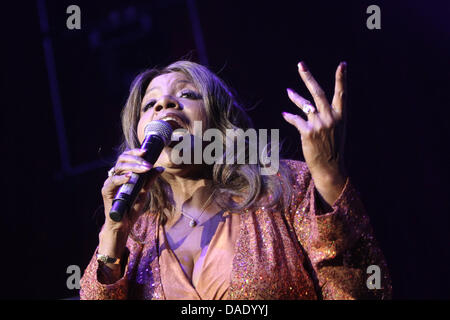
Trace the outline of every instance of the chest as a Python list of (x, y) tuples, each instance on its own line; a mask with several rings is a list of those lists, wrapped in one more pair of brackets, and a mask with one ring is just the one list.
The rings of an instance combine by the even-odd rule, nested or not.
[(224, 218), (219, 214), (194, 227), (190, 227), (185, 221), (181, 221), (169, 228), (165, 228), (165, 237), (167, 248), (173, 252), (187, 278), (193, 283), (197, 282), (201, 275), (202, 267), (208, 252), (211, 246), (211, 242), (215, 239), (221, 243), (233, 240), (222, 234)]
[(181, 267), (188, 278), (192, 281), (194, 277), (198, 279), (200, 267), (201, 261), (198, 260), (201, 258), (203, 252), (207, 250), (209, 246), (209, 243), (202, 244), (201, 237), (202, 239), (202, 231), (199, 227), (199, 229), (189, 230), (190, 231), (187, 235), (183, 236), (178, 235), (173, 232), (167, 234), (168, 243), (172, 251), (176, 257)]

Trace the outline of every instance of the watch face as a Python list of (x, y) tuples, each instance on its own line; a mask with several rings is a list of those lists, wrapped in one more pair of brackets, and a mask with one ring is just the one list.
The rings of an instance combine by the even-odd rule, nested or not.
[(119, 259), (109, 257), (105, 255), (98, 254), (97, 257), (97, 261), (101, 262), (105, 264), (110, 263), (114, 264), (118, 264), (119, 263)]
[(103, 255), (99, 255), (101, 256), (98, 256), (97, 260), (101, 262), (106, 264), (107, 262), (107, 257)]

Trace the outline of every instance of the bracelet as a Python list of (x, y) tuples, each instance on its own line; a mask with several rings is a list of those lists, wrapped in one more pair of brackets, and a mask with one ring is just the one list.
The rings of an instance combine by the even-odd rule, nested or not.
[(106, 255), (101, 254), (97, 254), (96, 257), (97, 257), (97, 261), (105, 264), (109, 263), (112, 264), (118, 264), (120, 263), (120, 259), (118, 258), (113, 258)]

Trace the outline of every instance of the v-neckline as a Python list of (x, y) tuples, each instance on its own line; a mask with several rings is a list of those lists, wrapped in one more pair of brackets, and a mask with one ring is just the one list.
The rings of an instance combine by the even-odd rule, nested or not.
[[(191, 279), (187, 276), (178, 257), (172, 249), (168, 242), (165, 227), (159, 223), (157, 229), (157, 242), (159, 246), (158, 264), (159, 264), (161, 283), (164, 291), (164, 286), (166, 283), (164, 279), (166, 273), (165, 271), (175, 268), (177, 273), (177, 277), (183, 282), (183, 288), (189, 288), (191, 298), (194, 299), (202, 300), (200, 293), (197, 290), (198, 286), (201, 282), (201, 275), (198, 279), (196, 285), (194, 283), (194, 271), (199, 260), (203, 259), (200, 266), (198, 268), (200, 268), (200, 274), (203, 272), (205, 264), (210, 253), (211, 244), (214, 243), (217, 237), (224, 227), (224, 223), (219, 223), (207, 246), (206, 251), (203, 257), (201, 252), (197, 262), (193, 262), (193, 265)], [(170, 266), (162, 266), (159, 261), (164, 253), (165, 259), (169, 260)], [(226, 219), (231, 213), (228, 211), (223, 211), (222, 217)], [(234, 245), (233, 258), (235, 255), (235, 247)]]
[[(188, 293), (189, 299), (197, 300), (201, 300), (200, 295), (190, 280), (185, 273), (178, 258), (171, 248), (167, 240), (166, 234), (164, 226), (158, 224), (158, 243), (160, 244), (159, 249), (158, 261), (159, 265), (161, 283), (164, 293), (167, 285), (165, 278), (169, 278), (166, 276), (169, 274), (177, 279), (181, 281), (181, 283), (175, 283), (182, 286), (182, 288), (189, 291)], [(164, 259), (169, 264), (161, 264), (159, 260)]]

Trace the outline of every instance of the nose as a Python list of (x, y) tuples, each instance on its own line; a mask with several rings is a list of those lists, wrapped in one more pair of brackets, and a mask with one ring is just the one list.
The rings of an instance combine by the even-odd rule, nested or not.
[(181, 110), (183, 108), (182, 107), (178, 102), (177, 100), (170, 96), (166, 95), (159, 99), (154, 107), (155, 112), (158, 112), (165, 109), (172, 108)]

